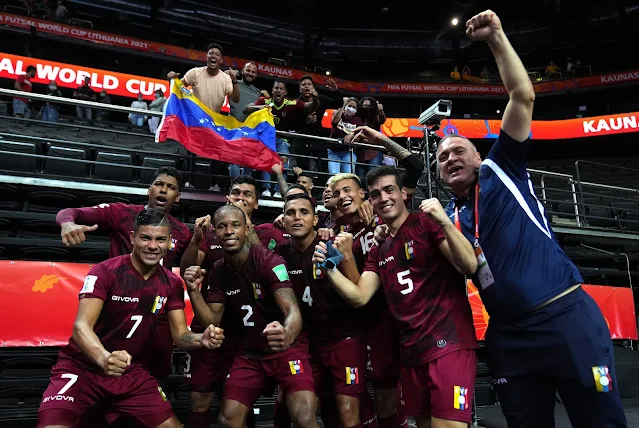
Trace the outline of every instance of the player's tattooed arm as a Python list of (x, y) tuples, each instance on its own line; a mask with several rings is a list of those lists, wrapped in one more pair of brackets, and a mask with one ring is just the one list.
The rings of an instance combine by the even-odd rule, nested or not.
[(302, 327), (302, 317), (298, 301), (292, 288), (285, 287), (277, 289), (274, 294), (276, 303), (285, 316), (285, 319), (283, 325), (286, 331), (287, 345), (291, 344), (300, 332)]
[(171, 332), (173, 340), (176, 346), (181, 349), (186, 350), (194, 349), (204, 347), (211, 349), (217, 348), (221, 345), (224, 338), (223, 330), (210, 324), (203, 334), (197, 334), (190, 331), (187, 326), (185, 314), (183, 310), (171, 310), (168, 315)]

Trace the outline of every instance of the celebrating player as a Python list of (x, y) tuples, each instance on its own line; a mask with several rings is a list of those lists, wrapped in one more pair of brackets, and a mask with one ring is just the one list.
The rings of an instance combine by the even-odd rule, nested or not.
[[(99, 229), (109, 232), (111, 240), (109, 258), (131, 253), (132, 248), (130, 236), (136, 216), (146, 208), (161, 208), (166, 214), (172, 228), (171, 239), (168, 250), (161, 263), (166, 268), (171, 268), (177, 254), (183, 251), (188, 245), (192, 235), (187, 226), (173, 217), (169, 213), (174, 203), (179, 202), (180, 192), (183, 184), (181, 172), (171, 167), (161, 167), (155, 172), (155, 177), (148, 190), (148, 205), (131, 205), (119, 203), (107, 204), (84, 208), (69, 208), (61, 210), (57, 215), (56, 220), (61, 229), (62, 242), (67, 246), (78, 245), (86, 240), (85, 234)], [(167, 317), (161, 317), (151, 346), (147, 347), (142, 358), (146, 367), (155, 378), (163, 379), (171, 374), (171, 359), (173, 348)]]
[[(324, 402), (329, 399), (334, 400), (338, 410), (339, 421), (343, 427), (361, 426), (359, 415), (359, 396), (365, 392), (366, 347), (360, 336), (360, 325), (357, 312), (347, 305), (322, 273), (312, 263), (313, 251), (321, 239), (314, 228), (318, 222), (314, 206), (308, 194), (302, 193), (289, 196), (284, 207), (284, 226), (291, 236), (291, 243), (277, 251), (286, 262), (293, 286), (301, 304), (306, 328), (310, 336), (313, 375), (317, 394)], [(354, 262), (351, 268), (356, 269)]]
[(126, 415), (137, 419), (146, 426), (168, 428), (181, 426), (157, 381), (144, 369), (139, 359), (142, 349), (154, 333), (159, 318), (167, 314), (174, 343), (181, 349), (192, 349), (200, 347), (218, 348), (223, 340), (223, 331), (210, 324), (202, 335), (189, 332), (186, 324), (183, 286), (181, 279), (159, 264), (171, 244), (171, 227), (169, 219), (161, 209), (145, 209), (136, 216), (130, 238), (133, 253), (112, 258), (91, 268), (79, 295), (80, 303), (69, 344), (61, 349), (58, 360), (52, 371), (50, 383), (43, 396), (38, 415), (38, 427), (64, 427), (73, 428), (83, 412), (96, 403), (103, 404), (110, 418)]
[[(326, 273), (344, 299), (356, 308), (367, 303), (379, 288), (383, 289), (387, 305), (400, 328), (401, 376), (407, 414), (415, 417), (419, 427), (466, 427), (471, 418), (470, 402), (472, 398), (476, 367), (475, 351), (477, 343), (463, 275), (475, 273), (477, 263), (472, 247), (447, 217), (440, 203), (435, 199), (423, 201), (420, 207), (422, 213), (409, 213), (405, 205), (406, 193), (398, 169), (382, 165), (369, 172), (366, 177), (371, 201), (376, 212), (389, 228), (390, 235), (382, 245), (371, 250), (364, 272), (356, 285), (334, 271)], [(316, 262), (324, 260), (323, 253), (316, 253)], [(318, 247), (325, 253), (326, 247), (322, 242)], [(352, 263), (347, 256), (342, 264)]]
[(247, 230), (246, 217), (243, 211), (232, 205), (226, 205), (217, 210), (214, 216), (215, 232), (226, 257), (214, 264), (208, 276), (208, 292), (205, 300), (199, 289), (206, 272), (197, 266), (188, 267), (184, 276), (196, 317), (202, 325), (219, 322), (224, 314), (228, 321), (241, 323), (246, 349), (244, 354), (236, 357), (224, 385), (222, 405), (219, 421), (225, 427), (240, 428), (244, 426), (247, 414), (259, 397), (267, 379), (275, 379), (286, 396), (289, 413), (294, 424), (301, 427), (316, 427), (314, 386), (308, 353), (308, 345), (304, 338), (297, 338), (302, 326), (301, 313), (283, 259), (260, 246), (250, 244), (246, 238)]

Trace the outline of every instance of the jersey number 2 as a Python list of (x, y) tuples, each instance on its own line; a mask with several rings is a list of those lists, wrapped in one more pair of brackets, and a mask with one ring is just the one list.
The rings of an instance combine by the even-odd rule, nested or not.
[(250, 318), (253, 314), (253, 310), (251, 306), (249, 305), (244, 305), (240, 307), (242, 308), (240, 309), (245, 310), (248, 312), (247, 313), (243, 318), (243, 322), (244, 326), (246, 326), (250, 327), (254, 326), (254, 322), (253, 321), (249, 321)]
[(310, 289), (310, 286), (306, 286), (306, 287), (303, 294), (302, 299), (303, 302), (308, 304), (308, 306), (312, 306), (313, 304), (313, 300)]
[(404, 270), (406, 271), (398, 272), (397, 275), (397, 280), (399, 284), (407, 286), (406, 287), (406, 288), (399, 291), (404, 295), (408, 294), (413, 291), (413, 281), (407, 276), (410, 274), (410, 270)]

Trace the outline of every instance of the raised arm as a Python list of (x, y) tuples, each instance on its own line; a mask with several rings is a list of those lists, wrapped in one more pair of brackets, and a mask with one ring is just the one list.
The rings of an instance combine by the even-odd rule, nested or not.
[[(219, 297), (220, 302), (214, 303), (207, 303), (201, 293), (200, 286), (206, 287), (206, 284), (202, 285), (207, 270), (202, 269), (198, 266), (192, 266), (186, 269), (183, 276), (196, 319), (202, 325), (210, 325), (219, 326), (221, 322), (224, 312), (223, 293), (218, 290), (214, 291)], [(210, 295), (213, 292), (209, 290)]]
[(204, 237), (204, 235), (210, 227), (211, 218), (209, 214), (207, 216), (196, 219), (194, 229), (193, 235), (189, 244), (182, 255), (180, 265), (180, 272), (183, 277), (186, 269), (191, 266), (201, 266), (205, 258), (206, 254), (204, 251), (200, 250), (200, 246)]
[(490, 9), (469, 19), (466, 24), (468, 37), (474, 41), (486, 41), (494, 56), (501, 79), (509, 96), (509, 101), (504, 111), (501, 128), (515, 141), (523, 142), (528, 139), (530, 133), (535, 95), (532, 83), (523, 64), (505, 34), (499, 17)]
[(111, 228), (113, 216), (117, 216), (119, 205), (103, 204), (95, 207), (77, 208), (68, 208), (59, 211), (56, 217), (56, 222), (61, 228), (61, 234), (62, 242), (66, 245), (76, 245), (86, 241), (85, 232), (95, 231), (99, 227), (107, 230)]

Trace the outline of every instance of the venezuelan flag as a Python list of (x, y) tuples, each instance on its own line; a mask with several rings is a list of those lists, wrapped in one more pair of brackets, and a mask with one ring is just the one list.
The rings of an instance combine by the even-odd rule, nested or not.
[(301, 360), (291, 360), (293, 361), (289, 361), (289, 367), (292, 375), (296, 375), (299, 374), (304, 373), (304, 369)]
[(282, 162), (276, 152), (274, 117), (269, 109), (262, 109), (251, 114), (243, 123), (231, 116), (227, 116), (211, 111), (186, 88), (178, 78), (171, 81), (171, 94), (165, 105), (164, 115), (156, 134), (156, 142), (163, 142), (169, 139), (176, 140), (192, 153), (211, 159), (240, 165), (264, 171), (271, 171), (272, 165)]
[(359, 384), (359, 377), (358, 368), (356, 367), (347, 367), (345, 368), (346, 374), (346, 384), (351, 385), (355, 385)]
[(599, 366), (595, 367), (592, 367), (592, 370), (595, 382), (596, 390), (599, 392), (608, 392), (612, 391), (612, 380), (609, 371), (608, 367), (604, 366)]
[(454, 408), (458, 410), (463, 410), (467, 409), (468, 403), (468, 388), (463, 387), (459, 386), (454, 386)]

